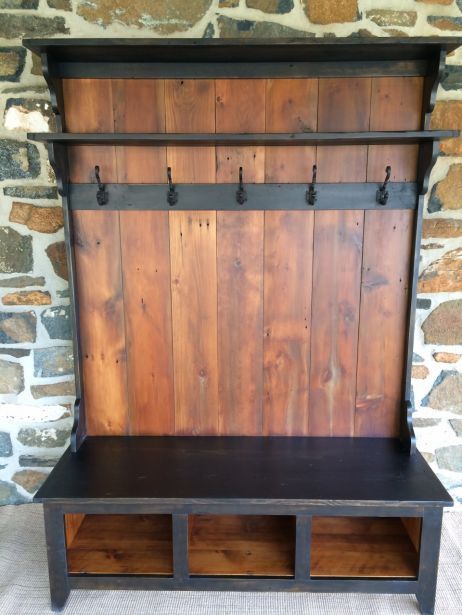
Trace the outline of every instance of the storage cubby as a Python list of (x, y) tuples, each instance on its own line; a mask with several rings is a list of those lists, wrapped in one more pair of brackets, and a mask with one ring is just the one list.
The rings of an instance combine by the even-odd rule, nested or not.
[(381, 517), (312, 517), (311, 555), (310, 571), (311, 577), (364, 578), (397, 578), (416, 579), (418, 572), (420, 542), (421, 519), (417, 518)]
[(147, 575), (170, 576), (173, 572), (172, 533), (172, 521), (170, 515), (147, 515), (131, 514), (127, 515), (111, 514), (68, 514), (65, 518), (68, 569), (70, 574), (107, 575), (131, 575), (138, 574)]
[(249, 576), (272, 577), (293, 577), (295, 569), (295, 517), (287, 516), (233, 515), (190, 515), (189, 520), (189, 570), (191, 575), (212, 576)]

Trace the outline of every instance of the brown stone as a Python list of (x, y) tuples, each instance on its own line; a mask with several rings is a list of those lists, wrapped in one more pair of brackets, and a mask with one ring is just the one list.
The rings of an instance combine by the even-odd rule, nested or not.
[(419, 379), (424, 379), (429, 375), (429, 371), (427, 367), (424, 365), (413, 365), (412, 368), (412, 378)]
[(63, 211), (61, 207), (43, 207), (21, 202), (13, 202), (8, 221), (26, 225), (29, 229), (44, 233), (54, 233), (63, 227)]
[(421, 452), (422, 455), (427, 462), (428, 463), (433, 463), (435, 460), (435, 456), (433, 453), (427, 452)]
[(51, 305), (51, 297), (49, 291), (40, 291), (36, 290), (34, 291), (19, 291), (14, 293), (10, 293), (3, 296), (2, 301), (4, 305)]
[(239, 0), (219, 0), (218, 4), (219, 8), (235, 8), (239, 6)]
[(18, 363), (0, 359), (0, 394), (18, 394), (24, 390), (24, 374), (22, 365)]
[(304, 9), (309, 20), (314, 24), (326, 24), (352, 22), (358, 21), (359, 17), (358, 6), (357, 0), (305, 0)]
[(417, 2), (428, 4), (451, 5), (454, 1), (455, 0), (414, 0)]
[(366, 17), (375, 23), (380, 26), (398, 26), (411, 27), (415, 25), (417, 19), (417, 15), (416, 11), (403, 11), (383, 9), (374, 9), (366, 12)]
[(436, 184), (431, 196), (432, 204), (430, 211), (434, 212), (442, 210), (456, 210), (462, 208), (462, 164), (451, 165), (445, 178)]
[(432, 311), (423, 323), (422, 327), (424, 334), (424, 339), (426, 344), (454, 345), (458, 345), (462, 344), (462, 299), (457, 299), (444, 302)]
[(20, 470), (13, 475), (12, 480), (22, 487), (30, 493), (35, 493), (44, 481), (47, 478), (48, 474), (40, 471), (32, 470)]
[[(250, 8), (258, 9), (265, 13), (284, 14), (288, 13), (294, 8), (293, 0), (246, 0), (246, 5)], [(239, 4), (237, 1), (237, 6)]]
[(68, 11), (72, 11), (72, 7), (71, 0), (47, 0), (48, 7), (58, 10)]
[(428, 238), (451, 238), (462, 237), (462, 219), (440, 218), (438, 219), (423, 219), (422, 237), (425, 239)]
[(40, 399), (46, 397), (71, 396), (75, 396), (75, 388), (73, 379), (67, 381), (49, 384), (39, 385), (31, 385), (31, 392), (34, 399)]
[(26, 52), (25, 48), (15, 47), (0, 47), (0, 81), (6, 81), (15, 82), (19, 81), (22, 72), (24, 67)]
[(419, 278), (418, 292), (423, 293), (432, 292), (453, 292), (462, 291), (462, 248), (457, 248), (446, 253), (439, 259), (429, 265), (422, 273)]
[(429, 16), (427, 19), (430, 25), (440, 30), (458, 31), (462, 31), (462, 20), (460, 17), (438, 16)]
[(462, 374), (455, 371), (443, 371), (436, 380), (430, 392), (422, 401), (422, 406), (427, 406), (433, 409), (455, 413), (462, 414)]
[(5, 344), (9, 344), (35, 342), (36, 338), (36, 314), (32, 311), (26, 312), (0, 312), (0, 343)]
[(60, 277), (68, 281), (68, 271), (65, 244), (64, 242), (57, 242), (50, 245), (46, 248), (46, 253), (50, 260), (53, 267), (55, 273)]
[[(431, 119), (431, 129), (443, 129), (462, 130), (462, 100), (454, 100), (452, 101), (440, 101), (436, 103)], [(442, 152), (447, 155), (462, 156), (462, 137), (455, 138), (445, 139), (441, 141), (440, 146)]]
[(77, 0), (77, 14), (86, 20), (104, 27), (119, 23), (144, 29), (151, 29), (163, 34), (187, 30), (199, 21), (207, 12), (212, 4), (212, 0), (169, 0), (159, 0), (155, 2), (151, 0), (120, 0), (116, 3), (112, 0), (94, 0), (90, 3), (86, 0)]
[(462, 355), (454, 353), (446, 352), (436, 352), (432, 354), (435, 361), (443, 363), (454, 363), (458, 362)]

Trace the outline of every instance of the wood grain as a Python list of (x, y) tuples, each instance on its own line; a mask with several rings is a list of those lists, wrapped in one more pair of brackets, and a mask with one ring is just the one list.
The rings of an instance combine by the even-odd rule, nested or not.
[(85, 514), (79, 514), (65, 514), (64, 517), (65, 526), (66, 542), (67, 548), (71, 545), (85, 517)]
[[(114, 128), (116, 132), (165, 132), (165, 94), (164, 81), (157, 79), (117, 79), (112, 81), (112, 97), (114, 108)], [(166, 147), (144, 146), (116, 146), (116, 153), (118, 183), (161, 183), (167, 181)]]
[[(232, 79), (228, 80), (218, 79), (216, 83), (216, 133), (248, 133), (265, 131), (265, 80), (239, 79)], [(246, 146), (240, 147), (218, 146), (216, 152), (217, 182), (228, 183), (237, 183), (239, 167), (243, 166), (244, 182), (249, 183), (263, 183), (265, 178), (265, 171), (264, 162), (266, 149), (262, 146)]]
[(262, 368), (263, 352), (263, 256), (264, 212), (225, 212), (217, 212), (217, 268), (218, 290), (218, 354), (219, 376), (219, 433), (225, 435), (261, 435), (262, 423), (263, 372)]
[[(66, 123), (66, 129), (70, 132), (114, 132), (112, 96), (112, 87), (111, 80), (99, 79), (63, 79), (62, 84)], [(68, 146), (70, 180), (75, 183), (90, 183), (95, 182), (94, 169), (95, 165), (100, 165), (102, 182), (117, 182), (117, 173), (115, 151), (115, 146), (81, 146)]]
[(317, 211), (315, 215), (314, 237), (313, 288), (311, 327), (311, 361), (309, 431), (311, 436), (352, 436), (354, 432), (354, 413), (355, 409), (357, 348), (363, 226), (363, 211)]
[(162, 435), (174, 433), (175, 416), (173, 382), (172, 322), (171, 313), (170, 260), (168, 212), (148, 212), (134, 211), (120, 213), (124, 300), (127, 340), (127, 361), (128, 391), (130, 410), (130, 433), (134, 435)]
[[(371, 78), (328, 78), (319, 80), (318, 119), (318, 131), (334, 132), (339, 131), (365, 131), (369, 130), (371, 84)], [(362, 182), (366, 180), (367, 155), (367, 146), (324, 146), (317, 148), (318, 181), (323, 182)]]
[(295, 528), (294, 518), (288, 517), (260, 516), (190, 515), (189, 547), (189, 566), (191, 575), (254, 576), (290, 577), (294, 575), (295, 552), (294, 554)]
[[(295, 133), (314, 132), (317, 128), (318, 86), (318, 79), (268, 79), (266, 91), (266, 132), (272, 133), (285, 132)], [(312, 167), (316, 160), (316, 148), (309, 146), (266, 147), (265, 158), (265, 178), (268, 183), (308, 182), (312, 175)]]
[(276, 212), (266, 212), (265, 222), (264, 335), (264, 420), (263, 433), (267, 435), (308, 435), (311, 308), (314, 212)]
[(217, 282), (216, 259), (216, 212), (178, 212), (169, 212), (170, 226), (172, 310), (173, 330), (173, 346), (175, 381), (175, 422), (177, 434), (201, 435), (209, 435), (218, 433), (218, 377), (217, 354)]
[[(215, 81), (198, 79), (194, 80), (165, 80), (166, 132), (177, 133), (175, 132), (188, 133), (200, 132), (211, 133), (215, 132)], [(173, 182), (194, 183), (206, 183), (215, 181), (216, 168), (214, 147), (170, 146), (167, 150), (167, 161), (172, 170)]]
[(171, 515), (94, 515), (86, 515), (70, 547), (67, 551), (68, 566), (70, 574), (107, 574), (124, 575), (139, 574), (168, 576), (173, 574), (172, 538)]
[(398, 436), (402, 401), (407, 312), (411, 258), (412, 227), (414, 212), (410, 211), (366, 211), (365, 219), (358, 357), (355, 435), (393, 437)]
[(88, 410), (86, 414), (88, 435), (120, 435), (128, 433), (128, 408), (126, 366), (124, 309), (122, 287), (120, 244), (119, 213), (114, 211), (75, 211), (74, 216), (76, 269), (80, 311), (81, 346), (85, 405)]
[[(422, 115), (423, 77), (381, 77), (372, 79), (370, 129), (379, 131), (388, 130), (418, 130), (422, 124)], [(392, 169), (391, 181), (415, 181), (417, 170), (418, 145), (369, 145), (367, 176), (367, 181), (384, 181), (386, 165), (390, 165)]]
[(416, 578), (418, 569), (418, 554), (399, 518), (332, 517), (312, 517), (311, 577), (357, 577), (380, 578)]

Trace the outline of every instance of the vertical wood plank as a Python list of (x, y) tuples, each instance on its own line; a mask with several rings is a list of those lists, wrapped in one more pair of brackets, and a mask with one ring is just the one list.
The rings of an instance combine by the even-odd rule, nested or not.
[(308, 435), (309, 377), (312, 271), (313, 231), (314, 212), (266, 212), (265, 223), (264, 333), (264, 435)]
[(357, 350), (363, 226), (363, 211), (318, 211), (315, 215), (312, 312), (309, 434), (317, 436), (352, 436), (354, 432)]
[[(66, 128), (69, 132), (114, 132), (112, 97), (112, 85), (110, 79), (63, 79), (63, 97), (65, 110)], [(70, 180), (75, 183), (90, 183), (95, 182), (94, 169), (95, 165), (99, 165), (103, 182), (117, 182), (115, 146), (97, 146), (81, 145), (68, 147)]]
[(218, 287), (218, 354), (219, 376), (219, 434), (230, 435), (261, 435), (262, 430), (263, 362), (263, 249), (264, 212), (222, 212), (217, 212), (217, 265)]
[[(195, 132), (215, 133), (215, 84), (214, 80), (196, 79), (194, 80), (166, 80), (165, 85), (166, 131), (171, 133), (180, 132), (186, 133)], [(168, 146), (167, 151), (167, 163), (172, 168), (173, 182), (194, 183), (214, 183), (216, 173), (215, 148), (206, 146)]]
[(125, 316), (127, 339), (127, 367), (130, 414), (130, 433), (134, 435), (168, 435), (174, 433), (175, 413), (174, 408), (170, 265), (168, 212), (133, 212), (120, 213)]
[[(365, 131), (369, 130), (371, 84), (371, 78), (328, 78), (319, 80), (318, 117), (318, 131)], [(317, 148), (318, 181), (323, 182), (364, 182), (366, 178), (367, 156), (367, 146), (324, 146)]]
[(386, 211), (366, 211), (365, 221), (358, 358), (355, 435), (394, 437), (398, 436), (402, 399), (409, 276), (412, 245), (412, 226), (414, 211), (390, 210)]
[(177, 434), (201, 435), (215, 435), (218, 430), (217, 316), (216, 228), (216, 212), (179, 212), (169, 212), (170, 228), (172, 308), (173, 330), (173, 348), (175, 379), (175, 430)]
[[(418, 130), (422, 123), (422, 101), (424, 81), (422, 77), (381, 77), (372, 79), (370, 130)], [(418, 145), (386, 145), (369, 145), (367, 177), (367, 181), (383, 181), (386, 166), (390, 165), (392, 169), (391, 181), (415, 181), (417, 171)]]
[[(112, 95), (114, 110), (114, 127), (116, 132), (156, 132), (161, 133), (165, 131), (165, 104), (164, 81), (157, 79), (117, 79), (112, 81)], [(122, 183), (157, 183), (166, 182), (166, 147), (144, 146), (116, 146), (116, 156), (118, 181)]]
[[(264, 79), (217, 79), (216, 84), (216, 132), (221, 133), (236, 132), (240, 133), (265, 131), (265, 93), (266, 83)], [(217, 146), (216, 153), (217, 181), (223, 183), (238, 183), (239, 167), (243, 167), (244, 181), (248, 183), (260, 183), (264, 181), (264, 166), (265, 148), (261, 146), (244, 146), (240, 147), (222, 146)]]
[[(318, 79), (268, 79), (266, 91), (266, 132), (285, 132), (300, 133), (317, 131)], [(308, 182), (311, 178), (313, 165), (316, 161), (316, 148), (311, 146), (272, 146), (265, 149), (265, 178), (268, 183)]]
[(81, 347), (82, 351), (84, 392), (88, 435), (125, 435), (128, 431), (128, 404), (126, 370), (125, 332), (121, 267), (119, 213), (114, 211), (74, 211), (74, 220), (76, 269), (80, 308)]

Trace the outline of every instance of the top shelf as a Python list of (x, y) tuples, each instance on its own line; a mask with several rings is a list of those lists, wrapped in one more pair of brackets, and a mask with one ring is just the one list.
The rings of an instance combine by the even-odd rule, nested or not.
[(48, 143), (54, 143), (100, 145), (104, 144), (117, 145), (267, 145), (351, 145), (380, 143), (381, 144), (399, 144), (431, 142), (459, 136), (459, 131), (447, 130), (438, 130), (432, 131), (369, 132), (340, 132), (286, 133), (248, 133), (244, 134), (232, 133), (193, 133), (189, 134), (181, 133), (28, 133), (28, 139)]

